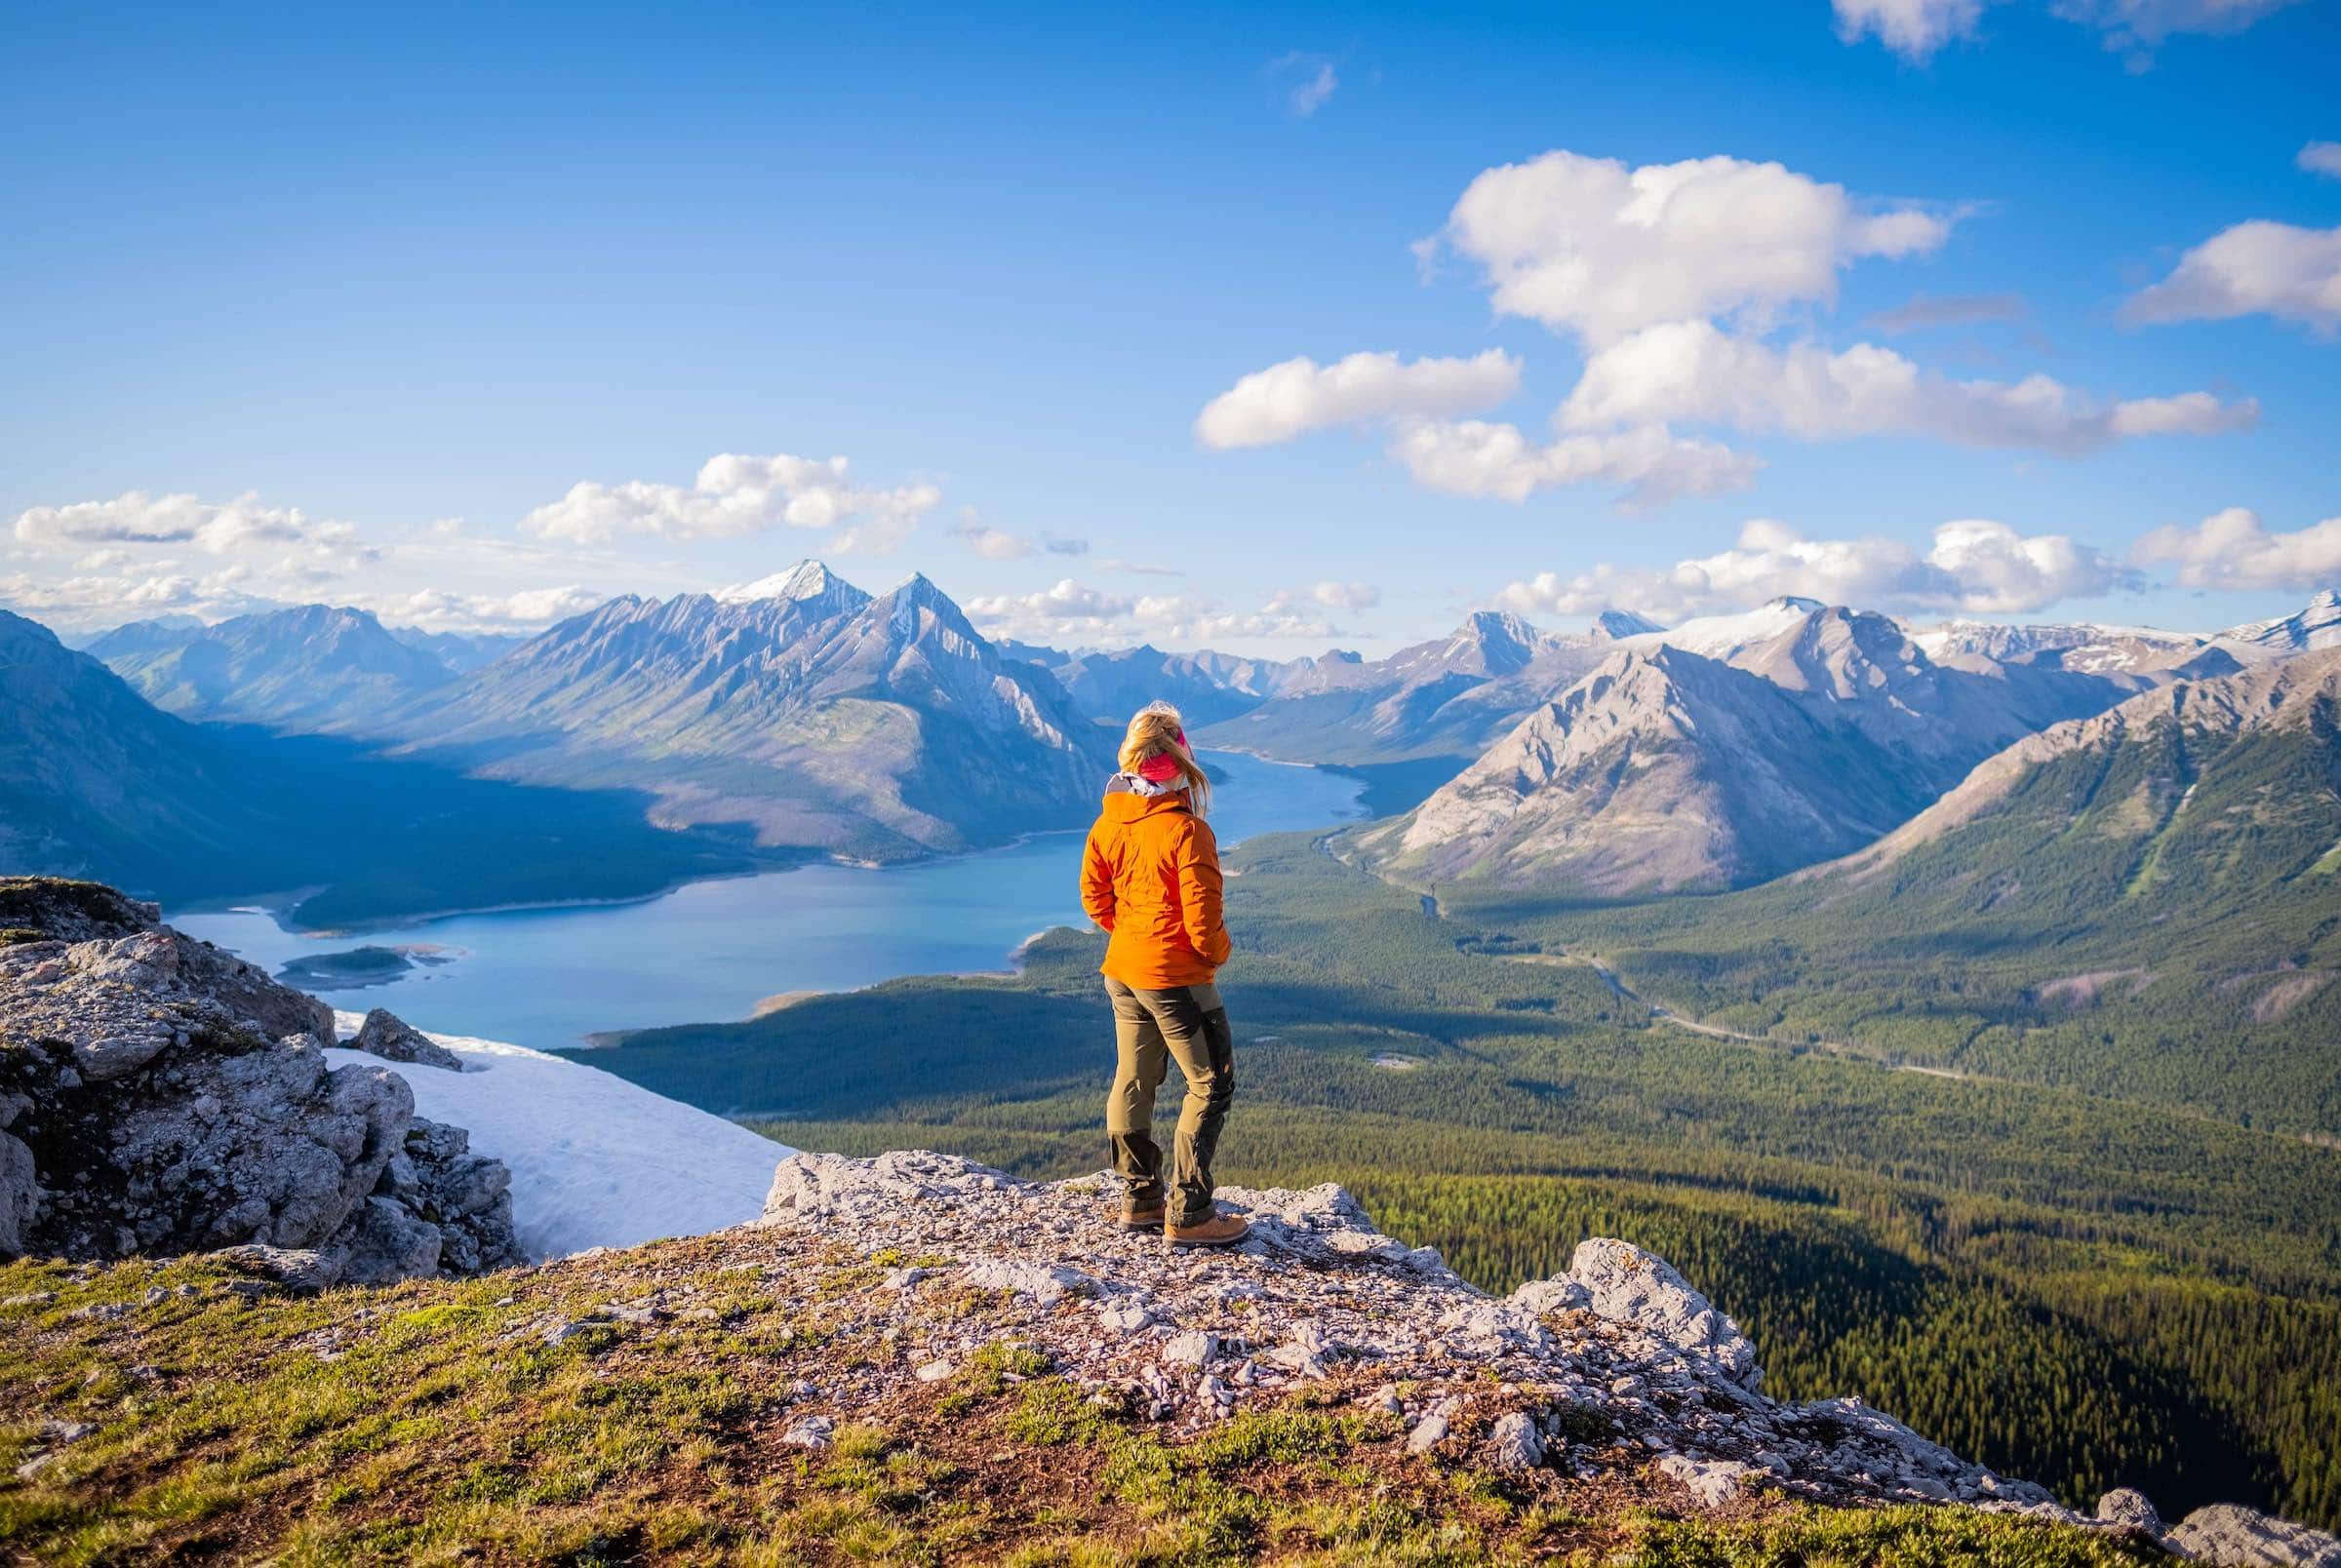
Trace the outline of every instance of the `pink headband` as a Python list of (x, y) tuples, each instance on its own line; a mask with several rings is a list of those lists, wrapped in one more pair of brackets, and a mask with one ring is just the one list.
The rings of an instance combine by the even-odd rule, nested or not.
[[(1165, 783), (1181, 772), (1178, 761), (1171, 753), (1164, 752), (1143, 760), (1136, 768), (1137, 775), (1151, 783)], [(1188, 743), (1182, 727), (1176, 734), (1177, 743), (1183, 750)]]

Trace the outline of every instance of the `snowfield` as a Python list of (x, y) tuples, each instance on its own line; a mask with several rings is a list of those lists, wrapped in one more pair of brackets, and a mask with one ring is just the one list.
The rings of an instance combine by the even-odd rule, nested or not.
[[(796, 1152), (720, 1117), (653, 1093), (606, 1072), (567, 1058), (496, 1041), (433, 1034), (432, 1039), (464, 1060), (462, 1074), (407, 1063), (390, 1064), (412, 1087), (418, 1116), (469, 1129), (471, 1149), (502, 1160), (511, 1170), (515, 1227), (521, 1245), (541, 1260), (600, 1246), (624, 1247), (663, 1237), (702, 1234), (759, 1218), (777, 1161)], [(384, 1065), (378, 1057), (337, 1046), (325, 1052), (332, 1065)], [(336, 1028), (345, 1037), (355, 1033), (362, 1015), (337, 1011)]]

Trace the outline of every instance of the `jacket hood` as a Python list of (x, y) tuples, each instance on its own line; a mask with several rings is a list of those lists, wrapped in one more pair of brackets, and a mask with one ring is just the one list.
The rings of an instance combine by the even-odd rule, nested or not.
[(1163, 812), (1191, 810), (1188, 792), (1182, 789), (1144, 793), (1131, 786), (1123, 775), (1117, 775), (1108, 785), (1101, 803), (1101, 815), (1111, 821), (1127, 823)]

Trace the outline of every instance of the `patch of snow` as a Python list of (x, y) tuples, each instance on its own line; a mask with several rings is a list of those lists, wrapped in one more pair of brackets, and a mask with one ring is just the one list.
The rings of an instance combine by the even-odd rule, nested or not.
[[(582, 1062), (501, 1042), (434, 1034), (429, 1038), (464, 1060), (462, 1074), (410, 1064), (391, 1064), (413, 1089), (417, 1116), (468, 1129), (472, 1151), (502, 1160), (510, 1168), (515, 1228), (523, 1248), (541, 1260), (599, 1246), (626, 1247), (664, 1237), (704, 1234), (758, 1218), (777, 1163), (797, 1152), (723, 1118), (656, 1094)], [(332, 1065), (381, 1065), (379, 1058), (337, 1046), (325, 1053)], [(338, 1011), (337, 1031), (354, 1034), (361, 1016)]]
[(1748, 647), (1779, 635), (1825, 607), (1818, 601), (1785, 595), (1747, 612), (1693, 618), (1668, 630), (1634, 635), (1617, 639), (1620, 647), (1648, 648), (1663, 645), (1725, 660)]

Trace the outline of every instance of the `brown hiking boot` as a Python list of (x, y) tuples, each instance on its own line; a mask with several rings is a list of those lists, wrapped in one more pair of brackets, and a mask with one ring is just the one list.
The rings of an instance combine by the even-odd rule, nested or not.
[(1165, 1201), (1158, 1198), (1149, 1203), (1141, 1201), (1125, 1201), (1116, 1212), (1115, 1224), (1124, 1232), (1146, 1233), (1162, 1227), (1166, 1224), (1167, 1211)]
[(1215, 1212), (1191, 1224), (1166, 1224), (1164, 1234), (1172, 1244), (1184, 1246), (1223, 1246), (1242, 1241), (1249, 1234), (1250, 1228), (1248, 1220), (1240, 1216)]

